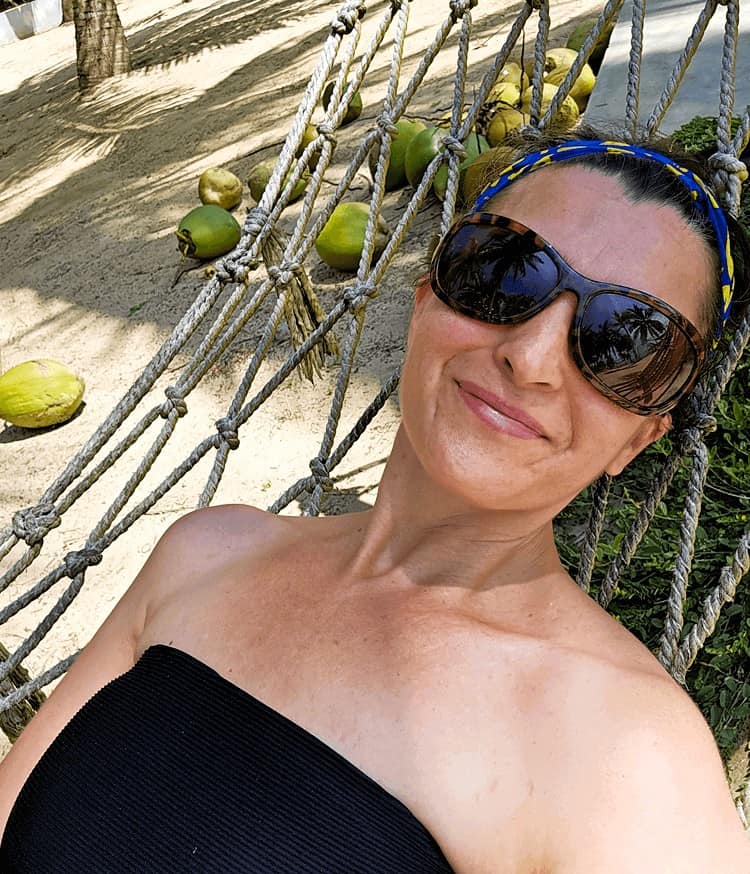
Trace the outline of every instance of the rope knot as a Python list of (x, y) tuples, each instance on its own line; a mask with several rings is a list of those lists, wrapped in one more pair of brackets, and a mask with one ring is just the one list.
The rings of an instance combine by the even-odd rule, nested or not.
[(61, 519), (52, 503), (44, 503), (19, 510), (13, 515), (11, 524), (13, 532), (20, 540), (24, 540), (29, 546), (41, 543), (46, 535), (51, 529), (60, 525)]
[(384, 111), (377, 117), (376, 124), (383, 132), (388, 132), (392, 136), (398, 133), (398, 129), (395, 123), (394, 123), (392, 115), (386, 111)]
[(366, 6), (364, 2), (359, 2), (341, 10), (331, 22), (331, 31), (342, 36), (351, 32), (354, 28), (357, 22), (364, 17), (366, 10)]
[(284, 261), (279, 265), (271, 265), (267, 270), (268, 275), (273, 281), (275, 285), (286, 286), (291, 282), (294, 275), (299, 273), (300, 269), (300, 263), (292, 261)]
[(364, 280), (356, 280), (354, 284), (345, 288), (343, 295), (343, 300), (348, 310), (354, 314), (358, 314), (366, 307), (368, 299), (372, 298), (377, 294), (378, 288), (370, 279)]
[(248, 211), (244, 225), (244, 230), (250, 237), (255, 238), (259, 235), (269, 218), (269, 213), (258, 205), (252, 209)]
[(694, 454), (705, 441), (706, 436), (716, 430), (717, 426), (717, 422), (714, 416), (702, 411), (693, 411), (686, 423), (680, 435), (680, 440), (685, 454)]
[(709, 165), (714, 172), (725, 172), (729, 174), (736, 174), (740, 181), (745, 182), (748, 178), (748, 169), (746, 164), (737, 157), (731, 154), (718, 152), (710, 156), (708, 160)]
[(455, 137), (451, 135), (444, 136), (443, 142), (446, 148), (449, 152), (457, 154), (459, 158), (463, 159), (467, 154), (466, 149), (463, 143)]
[(172, 411), (176, 411), (178, 418), (183, 417), (187, 412), (187, 406), (184, 398), (180, 392), (173, 386), (169, 386), (163, 391), (168, 400), (164, 402), (160, 410), (160, 416), (166, 420)]
[(233, 450), (238, 448), (240, 442), (234, 421), (228, 417), (223, 417), (215, 422), (220, 439), (224, 442)]
[(64, 558), (63, 562), (65, 566), (67, 575), (72, 579), (86, 570), (89, 566), (101, 563), (103, 555), (101, 551), (90, 547), (87, 547), (80, 550), (68, 553)]
[(214, 262), (214, 270), (217, 277), (223, 285), (236, 280), (237, 276), (237, 266), (233, 260), (223, 258)]
[(329, 123), (321, 122), (316, 127), (318, 134), (323, 136), (328, 141), (335, 146), (337, 142), (335, 135), (335, 130)]
[(333, 482), (330, 476), (330, 473), (324, 461), (321, 457), (316, 457), (310, 461), (310, 468), (317, 485), (321, 487), (325, 491), (330, 491), (333, 487)]
[(469, 11), (477, 5), (478, 0), (450, 0), (450, 17), (452, 22), (455, 23), (462, 18)]

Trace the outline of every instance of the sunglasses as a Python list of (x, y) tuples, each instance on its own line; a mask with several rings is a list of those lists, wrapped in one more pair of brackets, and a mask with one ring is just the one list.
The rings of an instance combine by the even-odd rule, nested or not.
[(430, 276), (433, 291), (445, 304), (463, 315), (494, 325), (513, 325), (533, 317), (566, 290), (574, 292), (579, 300), (570, 332), (571, 353), (583, 376), (604, 396), (625, 409), (640, 415), (660, 414), (672, 408), (694, 385), (707, 352), (700, 333), (676, 308), (643, 291), (589, 279), (571, 268), (553, 247), (532, 230), (514, 220), (494, 214), (477, 212), (460, 219), (440, 241), (431, 261)]

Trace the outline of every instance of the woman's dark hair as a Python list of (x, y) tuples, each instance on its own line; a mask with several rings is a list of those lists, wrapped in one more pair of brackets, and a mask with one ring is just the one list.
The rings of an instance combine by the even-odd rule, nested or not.
[[(646, 201), (673, 207), (704, 241), (714, 266), (715, 283), (705, 307), (702, 329), (707, 346), (711, 348), (719, 320), (721, 301), (720, 264), (716, 237), (710, 222), (695, 206), (690, 192), (676, 175), (657, 162), (624, 154), (597, 153), (566, 160), (565, 164), (590, 167), (617, 179), (623, 187), (627, 196), (635, 203)], [(482, 186), (491, 184), (509, 163), (544, 148), (559, 145), (572, 139), (618, 140), (650, 148), (663, 154), (690, 170), (710, 188), (711, 170), (707, 162), (698, 156), (686, 152), (672, 140), (662, 136), (628, 135), (619, 129), (606, 129), (581, 123), (572, 129), (562, 132), (558, 129), (547, 132), (518, 132), (502, 144), (508, 148), (499, 152), (497, 162), (490, 162), (486, 168)], [(730, 248), (734, 264), (735, 288), (730, 318), (724, 327), (717, 352), (728, 343), (728, 338), (743, 316), (750, 296), (750, 240), (744, 228), (725, 211), (729, 232)], [(709, 357), (709, 362), (720, 357), (714, 354)]]

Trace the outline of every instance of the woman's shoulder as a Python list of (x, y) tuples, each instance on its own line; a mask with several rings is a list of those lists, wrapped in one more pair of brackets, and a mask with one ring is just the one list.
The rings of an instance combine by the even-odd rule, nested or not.
[(173, 522), (160, 537), (149, 558), (154, 568), (151, 574), (151, 600), (157, 600), (184, 589), (195, 582), (205, 584), (206, 580), (218, 580), (233, 573), (236, 568), (251, 563), (256, 565), (268, 560), (271, 555), (289, 549), (295, 539), (299, 537), (297, 519), (279, 516), (246, 504), (226, 504), (197, 509), (186, 513)]
[(253, 555), (256, 559), (287, 544), (299, 536), (299, 518), (280, 516), (246, 504), (225, 504), (196, 509), (181, 516), (168, 527), (159, 540), (154, 551), (159, 552), (186, 571), (201, 573), (206, 569), (229, 564), (247, 555)]

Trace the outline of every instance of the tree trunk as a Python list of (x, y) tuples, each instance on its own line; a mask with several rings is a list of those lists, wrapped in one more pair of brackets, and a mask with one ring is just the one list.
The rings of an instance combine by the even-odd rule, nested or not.
[(130, 53), (114, 0), (75, 0), (73, 7), (77, 55), (77, 72), (80, 91), (85, 91), (113, 75), (127, 72), (131, 69), (130, 62)]
[(62, 0), (63, 22), (73, 21), (74, 17), (74, 10), (75, 0)]

